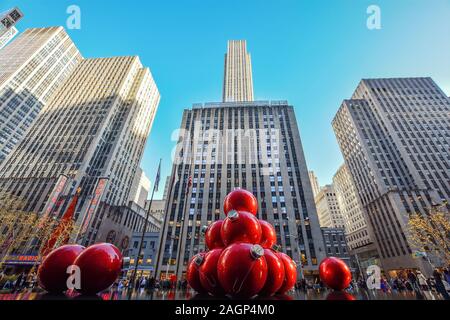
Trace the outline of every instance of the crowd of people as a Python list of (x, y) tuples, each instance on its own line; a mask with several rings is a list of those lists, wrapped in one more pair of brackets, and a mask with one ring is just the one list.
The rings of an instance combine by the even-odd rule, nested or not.
[[(431, 277), (427, 277), (419, 271), (407, 270), (390, 277), (382, 276), (380, 280), (380, 286), (379, 291), (386, 293), (395, 293), (410, 292), (425, 295), (428, 293), (434, 293), (441, 296), (441, 299), (450, 300), (450, 268), (446, 268), (441, 271), (436, 269)], [(158, 279), (152, 276), (148, 276), (140, 275), (133, 280), (129, 277), (119, 279), (114, 285), (112, 289), (121, 292), (128, 290), (151, 291), (156, 290), (185, 290), (189, 289), (186, 279), (176, 281), (174, 278)], [(35, 271), (29, 272), (23, 271), (17, 274), (0, 270), (0, 291), (18, 292), (27, 289), (34, 289), (37, 285), (37, 275)], [(325, 290), (325, 286), (320, 279), (317, 277), (313, 279), (300, 279), (295, 286), (296, 290), (304, 291), (313, 290), (320, 292)], [(353, 279), (347, 291), (351, 292), (360, 291), (370, 291), (367, 286), (366, 279), (361, 277)]]

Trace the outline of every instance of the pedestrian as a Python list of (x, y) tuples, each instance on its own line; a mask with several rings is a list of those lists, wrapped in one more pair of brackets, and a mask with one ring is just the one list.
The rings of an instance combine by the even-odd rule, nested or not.
[(408, 270), (407, 275), (408, 280), (411, 286), (414, 291), (419, 291), (419, 288), (417, 282), (417, 277), (415, 273), (411, 270)]
[(420, 287), (420, 289), (424, 291), (428, 291), (428, 285), (426, 277), (422, 274), (420, 270), (418, 270), (417, 273), (417, 277), (418, 283)]
[(436, 268), (433, 273), (433, 277), (434, 277), (436, 291), (442, 295), (445, 300), (450, 300), (450, 297), (447, 291), (443, 282), (443, 277), (442, 275)]

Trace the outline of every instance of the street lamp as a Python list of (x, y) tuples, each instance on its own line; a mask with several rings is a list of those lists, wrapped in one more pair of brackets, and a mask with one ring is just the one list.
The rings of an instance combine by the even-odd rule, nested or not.
[(293, 238), (295, 242), (297, 247), (297, 251), (299, 255), (299, 262), (301, 278), (304, 279), (304, 275), (303, 268), (302, 260), (300, 247), (298, 241), (299, 238), (298, 237), (293, 235), (289, 235), (289, 238)]

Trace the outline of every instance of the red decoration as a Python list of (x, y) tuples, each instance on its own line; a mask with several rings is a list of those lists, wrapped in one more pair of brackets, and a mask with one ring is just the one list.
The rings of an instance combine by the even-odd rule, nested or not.
[(188, 283), (190, 286), (192, 288), (196, 291), (201, 293), (205, 291), (200, 282), (199, 270), (204, 260), (205, 253), (202, 252), (195, 255), (193, 257), (189, 263), (188, 266), (186, 276)]
[(73, 218), (78, 201), (79, 195), (82, 189), (78, 188), (70, 203), (65, 212), (59, 221), (58, 225), (56, 226), (48, 240), (42, 248), (40, 252), (41, 256), (45, 257), (47, 254), (53, 250), (58, 240), (60, 245), (65, 244), (69, 241), (70, 232), (73, 224)]
[(282, 287), (278, 290), (278, 293), (283, 294), (294, 287), (297, 277), (297, 268), (296, 264), (289, 256), (284, 253), (280, 252), (277, 253), (278, 256), (282, 261), (284, 265), (285, 272), (285, 276)]
[(199, 269), (200, 282), (205, 291), (212, 295), (223, 295), (224, 293), (223, 289), (220, 284), (218, 279), (217, 268), (218, 261), (223, 249), (217, 248), (219, 249), (214, 249), (206, 253), (204, 260)]
[(226, 216), (231, 210), (242, 211), (246, 211), (251, 213), (256, 216), (258, 208), (258, 203), (256, 197), (250, 192), (246, 190), (238, 188), (231, 192), (225, 197), (224, 202), (224, 212)]
[(319, 266), (319, 274), (320, 278), (324, 283), (328, 287), (335, 290), (342, 290), (348, 287), (351, 281), (352, 277), (350, 269), (344, 261), (338, 258), (334, 257), (328, 257), (321, 262)]
[(205, 242), (207, 246), (210, 250), (217, 248), (224, 248), (225, 246), (222, 240), (221, 233), (221, 229), (223, 222), (223, 220), (218, 220), (214, 222), (207, 228), (205, 235)]
[(259, 220), (260, 226), (261, 224), (262, 233), (260, 245), (264, 248), (271, 248), (277, 243), (277, 239), (276, 232), (273, 226), (268, 222), (264, 220)]
[(234, 297), (241, 298), (249, 298), (257, 294), (263, 288), (267, 278), (267, 264), (264, 255), (264, 249), (259, 245), (255, 245), (247, 243), (234, 243), (223, 250), (217, 266), (217, 270), (220, 283), (227, 293)]
[(77, 257), (85, 248), (84, 246), (74, 244), (76, 245), (65, 245), (58, 248), (49, 253), (44, 259), (38, 270), (38, 281), (40, 286), (47, 291), (51, 293), (62, 293), (68, 289), (66, 283), (69, 276), (67, 272), (67, 268), (72, 265)]
[(109, 243), (99, 243), (91, 246), (84, 250), (77, 258), (74, 263), (76, 265), (80, 268), (81, 276), (81, 287), (78, 291), (84, 294), (95, 294), (104, 290), (111, 286), (117, 278), (120, 273), (122, 266), (122, 255), (117, 247)]
[(264, 249), (264, 255), (268, 268), (268, 272), (267, 279), (263, 288), (259, 294), (265, 296), (270, 296), (276, 293), (280, 289), (283, 284), (285, 277), (284, 263), (272, 249)]
[(327, 295), (326, 300), (332, 301), (332, 300), (351, 301), (356, 300), (356, 298), (351, 294), (345, 291), (332, 291)]
[(254, 244), (259, 244), (261, 239), (262, 229), (261, 231), (261, 226), (257, 218), (252, 214), (248, 212), (244, 211), (239, 211), (231, 210), (224, 221), (221, 228), (221, 235), (223, 242), (226, 246), (236, 242), (242, 242)]

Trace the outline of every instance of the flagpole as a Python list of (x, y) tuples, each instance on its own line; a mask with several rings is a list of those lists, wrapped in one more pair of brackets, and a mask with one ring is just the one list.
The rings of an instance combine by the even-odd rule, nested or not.
[(144, 239), (147, 227), (149, 217), (151, 209), (153, 199), (155, 191), (159, 182), (161, 163), (162, 159), (160, 159), (159, 163), (158, 170), (153, 187), (151, 196), (148, 208), (146, 213), (146, 217), (144, 223), (144, 225), (141, 236), (141, 239), (138, 252), (137, 257), (135, 262), (134, 271), (132, 275), (131, 285), (134, 286), (139, 262), (140, 255), (142, 250)]

